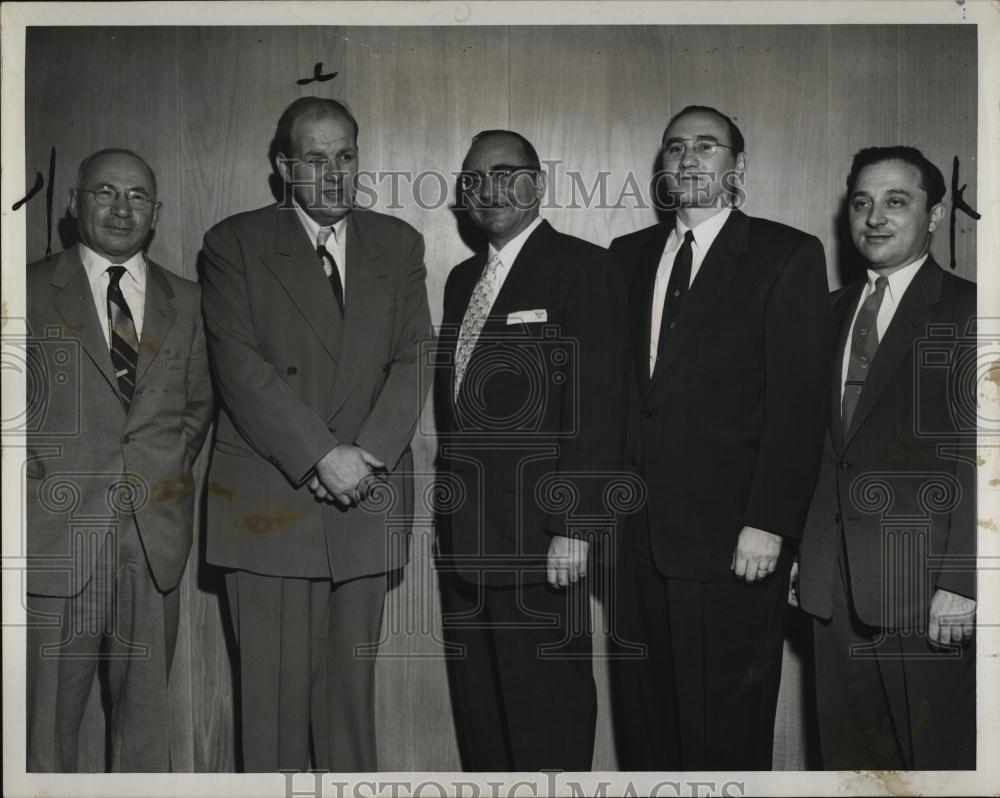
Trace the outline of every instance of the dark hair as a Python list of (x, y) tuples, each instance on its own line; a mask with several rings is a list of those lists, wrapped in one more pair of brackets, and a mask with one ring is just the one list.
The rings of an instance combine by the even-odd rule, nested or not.
[(275, 163), (278, 154), (292, 155), (292, 143), (291, 136), (295, 123), (305, 117), (339, 116), (348, 120), (353, 129), (356, 144), (359, 132), (358, 123), (346, 105), (336, 100), (311, 96), (297, 99), (287, 106), (279, 118), (270, 150), (270, 159)]
[(735, 156), (745, 151), (745, 141), (742, 133), (732, 118), (712, 106), (690, 105), (685, 107), (671, 117), (662, 135), (666, 137), (666, 132), (675, 121), (686, 114), (697, 112), (713, 114), (723, 121), (727, 126), (733, 152)]
[(154, 172), (145, 159), (133, 151), (125, 148), (106, 148), (97, 151), (85, 157), (80, 163), (77, 172), (75, 188), (83, 188), (83, 181), (86, 174), (93, 162), (104, 156), (113, 155), (126, 155), (134, 158), (144, 165), (151, 177), (153, 194), (155, 196), (157, 189), (156, 177)]
[(920, 186), (927, 194), (927, 208), (929, 209), (943, 200), (946, 191), (944, 178), (940, 170), (917, 149), (909, 146), (898, 146), (870, 147), (862, 149), (854, 155), (847, 181), (848, 195), (852, 193), (861, 170), (866, 167), (887, 161), (898, 160), (912, 165), (918, 169), (921, 175)]
[(473, 138), (471, 142), (470, 147), (482, 139), (494, 135), (504, 135), (512, 137), (520, 143), (523, 149), (527, 163), (525, 165), (540, 171), (541, 165), (537, 152), (532, 144), (522, 135), (514, 131), (499, 129), (492, 129), (479, 132)]

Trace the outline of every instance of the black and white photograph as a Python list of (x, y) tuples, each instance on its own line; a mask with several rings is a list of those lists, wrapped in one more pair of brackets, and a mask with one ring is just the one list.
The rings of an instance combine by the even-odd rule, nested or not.
[(994, 0), (701, 2), (366, 2), (6, 2), (2, 14), (3, 794), (14, 796), (491, 796), (991, 795), (1000, 791), (1000, 584), (1000, 192), (1000, 6)]

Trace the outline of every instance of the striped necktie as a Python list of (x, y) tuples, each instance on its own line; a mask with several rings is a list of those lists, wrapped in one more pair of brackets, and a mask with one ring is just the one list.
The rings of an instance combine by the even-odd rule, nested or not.
[(110, 266), (107, 270), (110, 277), (107, 293), (107, 309), (110, 331), (110, 348), (111, 358), (118, 384), (120, 397), (126, 411), (130, 408), (134, 392), (139, 343), (132, 314), (121, 290), (120, 281), (126, 270), (124, 266)]
[(502, 263), (499, 254), (495, 253), (487, 264), (474, 289), (461, 325), (456, 346), (454, 396), (456, 400), (471, 356), (497, 295), (497, 276)]
[(888, 283), (886, 276), (881, 276), (876, 279), (875, 289), (865, 300), (855, 322), (850, 345), (850, 352), (847, 377), (845, 383), (842, 401), (842, 421), (845, 434), (849, 432), (852, 419), (863, 388), (868, 370), (875, 356), (879, 343), (877, 328), (877, 317)]

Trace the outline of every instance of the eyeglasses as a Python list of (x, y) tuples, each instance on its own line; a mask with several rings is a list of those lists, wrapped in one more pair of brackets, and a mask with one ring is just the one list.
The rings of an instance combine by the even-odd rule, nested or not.
[(726, 145), (718, 142), (712, 139), (675, 139), (663, 145), (661, 149), (664, 155), (670, 158), (679, 158), (683, 156), (686, 150), (686, 146), (685, 142), (693, 142), (692, 150), (696, 156), (706, 158), (714, 155), (718, 148), (723, 147), (723, 148), (734, 149), (731, 145)]
[(525, 165), (497, 165), (485, 173), (473, 171), (464, 171), (459, 174), (458, 185), (461, 192), (468, 193), (478, 191), (486, 179), (490, 180), (491, 184), (501, 191), (507, 190), (518, 176), (528, 173), (535, 174), (539, 172), (538, 168)]
[(120, 192), (110, 187), (104, 187), (97, 189), (75, 188), (74, 191), (91, 193), (96, 203), (103, 206), (109, 206), (115, 203), (119, 196), (124, 196), (130, 208), (134, 210), (144, 210), (159, 203), (151, 198), (145, 192), (134, 190), (128, 190)]

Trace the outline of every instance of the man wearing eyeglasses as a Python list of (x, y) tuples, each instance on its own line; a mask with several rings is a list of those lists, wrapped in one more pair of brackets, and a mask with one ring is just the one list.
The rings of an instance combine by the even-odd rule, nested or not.
[(221, 402), (210, 477), (216, 489), (209, 498), (207, 560), (224, 568), (229, 608), (238, 647), (242, 706), (241, 749), (246, 772), (319, 769), (352, 772), (377, 771), (375, 727), (375, 663), (389, 574), (405, 566), (413, 499), (411, 439), (431, 381), (422, 373), (423, 344), (431, 337), (422, 236), (404, 221), (354, 206), (358, 157), (358, 122), (343, 104), (326, 98), (304, 97), (291, 103), (278, 120), (271, 152), (285, 188), (281, 202), (226, 218), (205, 234), (204, 306), (210, 356)]
[[(444, 630), (455, 651), (449, 663), (453, 706), (464, 769), (474, 771), (589, 770), (592, 762), (597, 699), (592, 671), (588, 571), (592, 567), (591, 538), (603, 510), (601, 480), (618, 467), (624, 428), (625, 348), (622, 319), (624, 301), (614, 283), (605, 249), (558, 232), (538, 215), (547, 180), (533, 145), (517, 133), (493, 129), (474, 137), (460, 176), (460, 200), (485, 239), (482, 251), (452, 269), (446, 284), (435, 400), (440, 449), (439, 470), (460, 499), (441, 510), (438, 525)], [(594, 518), (593, 525), (573, 526), (580, 517)]]
[(38, 772), (76, 772), (81, 722), (101, 662), (110, 688), (110, 762), (112, 771), (170, 771), (167, 683), (177, 632), (180, 582), (191, 548), (195, 489), (192, 465), (209, 427), (212, 399), (198, 285), (177, 276), (148, 259), (142, 250), (161, 212), (153, 171), (138, 155), (126, 150), (108, 149), (84, 158), (67, 202), (80, 238), (78, 245), (27, 268), (28, 348), (34, 381), (29, 380), (29, 404), (42, 409), (29, 429), (26, 471), (26, 526), (29, 562), (27, 580), (27, 770)]
[(630, 770), (769, 770), (782, 652), (784, 610), (795, 541), (800, 537), (822, 450), (830, 351), (826, 271), (822, 245), (816, 238), (781, 224), (745, 215), (736, 205), (744, 196), (741, 183), (748, 161), (741, 132), (731, 119), (712, 107), (688, 106), (672, 118), (663, 135), (659, 184), (669, 204), (660, 224), (614, 240), (611, 253), (631, 269), (632, 373), (630, 381), (628, 458), (647, 483), (647, 508), (628, 532), (623, 554), (617, 612), (624, 639), (647, 646), (646, 659), (620, 663), (623, 721), (628, 743), (623, 765)]

